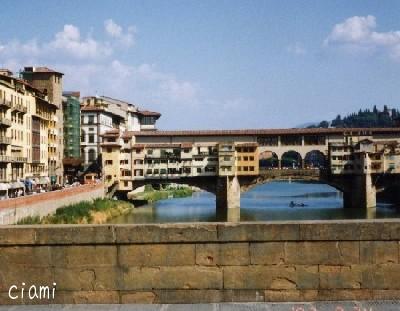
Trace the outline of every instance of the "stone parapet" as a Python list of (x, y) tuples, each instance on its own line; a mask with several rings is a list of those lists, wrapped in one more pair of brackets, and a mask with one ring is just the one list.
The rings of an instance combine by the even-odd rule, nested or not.
[[(255, 223), (207, 223), (132, 225), (60, 225), (38, 226), (0, 226), (0, 304), (45, 303), (166, 303), (286, 301), (400, 299), (400, 293), (400, 220), (347, 220), (341, 221), (261, 222)], [(31, 301), (27, 298), (15, 300), (8, 299), (8, 290), (13, 283), (19, 286), (23, 281), (27, 286), (57, 284), (54, 300)]]

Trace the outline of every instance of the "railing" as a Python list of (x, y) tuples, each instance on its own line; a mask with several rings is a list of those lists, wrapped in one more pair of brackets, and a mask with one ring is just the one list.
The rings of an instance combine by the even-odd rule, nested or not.
[(1, 99), (0, 102), (0, 106), (4, 106), (8, 108), (11, 108), (11, 103), (10, 101), (5, 99)]
[(27, 157), (13, 156), (9, 157), (11, 158), (11, 162), (18, 163), (22, 163), (27, 162)]
[(0, 155), (0, 162), (11, 162), (11, 157), (9, 156), (4, 155)]
[(27, 107), (24, 106), (20, 104), (16, 104), (11, 108), (17, 111), (19, 111), (23, 113), (27, 113)]
[(10, 145), (11, 143), (11, 138), (3, 136), (0, 136), (0, 144), (6, 145)]
[(0, 117), (0, 125), (4, 125), (9, 127), (9, 125), (10, 127), (12, 123), (10, 122), (12, 121), (6, 118)]

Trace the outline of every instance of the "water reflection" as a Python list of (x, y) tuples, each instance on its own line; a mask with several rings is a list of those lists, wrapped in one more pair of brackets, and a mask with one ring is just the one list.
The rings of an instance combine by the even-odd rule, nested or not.
[[(256, 221), (279, 220), (305, 220), (328, 219), (358, 219), (389, 218), (400, 217), (400, 210), (385, 204), (379, 204), (378, 208), (369, 210), (359, 209), (342, 209), (342, 194), (334, 188), (324, 184), (301, 182), (285, 182), (273, 182), (258, 186), (242, 195), (240, 211), (230, 211), (228, 217), (230, 221)], [(180, 222), (210, 222), (226, 220), (226, 215), (216, 213), (215, 204), (215, 196), (206, 192), (196, 192), (189, 198), (170, 199), (161, 201), (154, 204), (134, 209), (130, 214), (114, 218), (110, 223), (157, 223)], [(291, 201), (305, 204), (305, 207), (289, 207)]]

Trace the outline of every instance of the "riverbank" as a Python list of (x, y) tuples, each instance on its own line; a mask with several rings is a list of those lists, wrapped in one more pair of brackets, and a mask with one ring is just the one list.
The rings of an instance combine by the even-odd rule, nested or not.
[(84, 201), (57, 209), (55, 213), (53, 214), (42, 217), (39, 216), (27, 217), (18, 221), (18, 225), (27, 224), (101, 224), (106, 222), (110, 219), (127, 213), (133, 209), (134, 205), (125, 201), (105, 199), (96, 199), (92, 201)]
[(144, 192), (138, 193), (133, 196), (132, 195), (132, 200), (145, 201), (148, 203), (153, 203), (157, 201), (166, 199), (171, 198), (178, 198), (191, 197), (193, 193), (193, 192), (192, 188), (187, 186), (179, 188), (168, 188), (160, 190), (156, 190), (154, 189), (150, 186), (146, 186)]

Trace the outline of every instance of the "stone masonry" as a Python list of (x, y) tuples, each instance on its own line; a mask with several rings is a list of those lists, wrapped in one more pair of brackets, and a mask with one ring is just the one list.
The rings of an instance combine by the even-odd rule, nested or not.
[[(400, 299), (400, 269), (399, 256), (400, 224), (398, 220), (334, 221), (230, 224), (226, 223), (196, 224), (124, 225), (5, 226), (0, 228), (0, 304), (47, 303), (178, 303), (245, 302), (396, 299)], [(30, 301), (25, 295), (24, 299), (12, 300), (8, 298), (8, 291), (11, 285), (21, 286), (22, 281), (27, 285), (50, 285), (57, 282), (55, 300)]]

